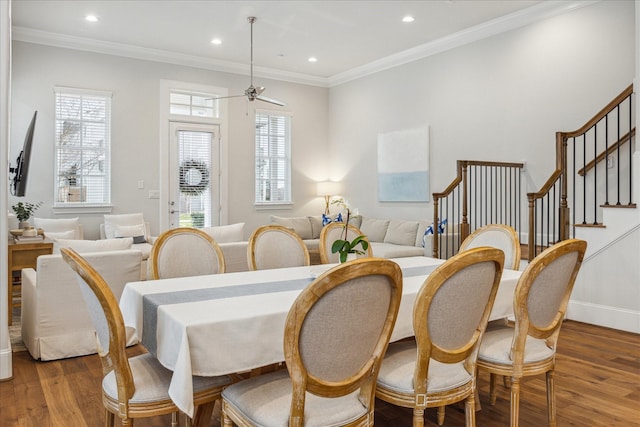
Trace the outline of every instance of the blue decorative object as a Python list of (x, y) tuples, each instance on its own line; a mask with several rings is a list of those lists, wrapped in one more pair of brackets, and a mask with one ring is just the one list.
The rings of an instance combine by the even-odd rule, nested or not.
[[(434, 234), (434, 225), (433, 223), (427, 227), (424, 233), (423, 237), (422, 246), (425, 247), (425, 245), (426, 237), (430, 235)], [(444, 219), (438, 223), (438, 233), (440, 234), (444, 234), (447, 223), (447, 219)]]
[(422, 243), (422, 247), (425, 247), (426, 245), (426, 240), (428, 236), (433, 234), (433, 224), (426, 228), (426, 229), (423, 236)]
[(322, 225), (325, 226), (330, 223), (335, 222), (343, 223), (342, 214), (340, 213), (339, 212), (335, 218), (331, 218), (331, 217), (324, 214), (322, 214)]

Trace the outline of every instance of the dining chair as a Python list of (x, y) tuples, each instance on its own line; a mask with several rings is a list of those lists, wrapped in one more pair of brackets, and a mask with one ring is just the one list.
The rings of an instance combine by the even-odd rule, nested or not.
[(184, 227), (166, 230), (154, 242), (149, 258), (150, 264), (149, 275), (151, 279), (160, 279), (225, 273), (225, 262), (223, 253), (216, 241), (208, 234), (199, 229)]
[[(339, 263), (339, 253), (331, 253), (331, 247), (334, 242), (339, 239), (344, 239), (345, 225), (346, 224), (334, 222), (328, 224), (322, 228), (320, 235), (320, 241), (319, 245), (320, 251), (320, 260), (322, 264)], [(347, 240), (351, 241), (355, 238), (364, 234), (355, 226), (349, 223), (347, 230)], [(367, 257), (373, 257), (372, 247), (369, 243), (368, 249), (365, 251)]]
[(291, 307), (286, 320), (284, 332), (284, 355), (287, 369), (238, 382), (224, 390), (222, 409), (223, 426), (230, 427), (233, 422), (240, 426), (373, 426), (376, 378), (396, 320), (402, 291), (402, 272), (397, 264), (389, 260), (372, 258), (354, 260), (340, 265), (322, 274), (303, 290)]
[(495, 325), (486, 332), (479, 350), (478, 361), (478, 368), (490, 372), (490, 404), (496, 404), (496, 375), (510, 377), (511, 420), (509, 424), (513, 427), (518, 426), (519, 412), (520, 382), (523, 376), (546, 374), (548, 426), (556, 426), (556, 415), (554, 385), (555, 357), (558, 337), (573, 286), (583, 260), (587, 245), (585, 241), (574, 239), (569, 239), (551, 246), (534, 258), (523, 272), (516, 287), (514, 298), (515, 327)]
[(517, 233), (512, 227), (502, 224), (489, 224), (477, 229), (466, 238), (460, 246), (459, 251), (461, 252), (468, 249), (485, 246), (494, 247), (502, 250), (505, 255), (505, 268), (518, 271), (521, 257), (521, 251), (520, 242)]
[[(172, 372), (162, 366), (156, 358), (148, 353), (128, 358), (125, 349), (126, 338), (124, 321), (116, 299), (105, 280), (85, 259), (71, 248), (60, 248), (64, 259), (75, 273), (96, 330), (97, 345), (103, 368), (102, 393), (104, 406), (106, 410), (106, 426), (115, 426), (115, 416), (120, 417), (122, 426), (133, 426), (133, 419), (168, 414), (178, 414), (178, 409), (168, 395)], [(210, 405), (221, 396), (222, 389), (232, 381), (228, 376), (206, 377), (197, 377), (193, 376), (194, 406), (206, 404)], [(177, 426), (177, 416), (172, 419), (172, 426)]]
[(249, 239), (247, 250), (247, 257), (250, 270), (259, 270), (299, 266), (306, 266), (310, 265), (310, 258), (308, 250), (301, 238), (292, 230), (283, 226), (275, 224), (272, 224), (259, 227), (252, 233)]
[[(433, 271), (423, 283), (417, 295), (413, 312), (413, 326), (416, 340), (405, 340), (390, 344), (383, 361), (377, 381), (376, 397), (391, 404), (413, 409), (413, 426), (424, 426), (424, 413), (427, 408), (435, 407), (440, 408), (459, 401), (465, 401), (465, 426), (475, 426), (476, 359), (478, 350), (495, 298), (503, 271), (504, 255), (502, 251), (495, 248), (484, 247), (471, 249), (453, 256)], [(438, 424), (442, 425), (444, 413), (438, 409)]]

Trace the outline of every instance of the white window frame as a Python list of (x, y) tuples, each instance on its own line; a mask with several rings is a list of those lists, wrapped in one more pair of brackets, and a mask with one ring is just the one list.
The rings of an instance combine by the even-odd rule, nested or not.
[[(256, 126), (254, 146), (255, 151), (254, 178), (254, 201), (256, 208), (276, 208), (289, 207), (293, 204), (292, 195), (291, 160), (291, 142), (292, 114), (287, 112), (279, 111), (255, 109), (255, 120)], [(264, 115), (270, 117), (281, 117), (286, 119), (285, 129), (284, 156), (278, 156), (285, 161), (285, 200), (261, 200), (259, 197), (259, 165), (273, 156), (261, 156), (257, 149), (258, 139), (258, 130), (257, 125), (258, 115)]]
[[(53, 169), (54, 173), (53, 182), (54, 187), (53, 192), (53, 208), (66, 213), (77, 212), (110, 212), (112, 206), (111, 201), (111, 129), (112, 101), (112, 92), (55, 86), (54, 91), (54, 165)], [(100, 97), (105, 99), (106, 103), (105, 120), (104, 119), (105, 129), (103, 153), (104, 157), (102, 190), (104, 195), (101, 202), (75, 201), (59, 201), (60, 184), (60, 177), (65, 173), (59, 169), (58, 158), (58, 153), (62, 148), (59, 143), (56, 124), (59, 119), (59, 113), (57, 107), (57, 99), (59, 95), (75, 95), (91, 97)], [(85, 123), (85, 119), (80, 118), (81, 127)], [(82, 133), (80, 143), (79, 149), (82, 150)], [(95, 150), (94, 146), (91, 150)]]

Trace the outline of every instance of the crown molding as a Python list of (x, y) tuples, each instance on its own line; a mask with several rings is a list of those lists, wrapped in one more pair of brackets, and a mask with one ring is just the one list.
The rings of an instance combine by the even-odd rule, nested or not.
[(382, 71), (418, 60), (508, 31), (518, 28), (600, 2), (601, 0), (588, 0), (584, 1), (545, 1), (539, 4), (469, 28), (425, 44), (415, 47), (332, 76), (328, 78), (329, 87), (335, 86)]
[[(48, 32), (25, 27), (13, 26), (12, 31), (12, 40), (43, 45), (132, 58), (192, 67), (247, 76), (250, 74), (249, 65), (175, 52), (136, 46), (93, 39)], [(326, 78), (262, 67), (254, 66), (254, 75), (259, 77), (321, 87), (327, 87), (328, 83)]]
[[(566, 1), (562, 0), (547, 0), (536, 5), (458, 32), (434, 41), (380, 59), (327, 78), (263, 67), (254, 66), (254, 75), (264, 78), (321, 87), (331, 87), (427, 57), (527, 25), (597, 3), (603, 0)], [(142, 47), (54, 33), (23, 27), (13, 26), (12, 31), (12, 39), (18, 41), (105, 54), (172, 64), (242, 75), (249, 75), (249, 65), (169, 51)]]

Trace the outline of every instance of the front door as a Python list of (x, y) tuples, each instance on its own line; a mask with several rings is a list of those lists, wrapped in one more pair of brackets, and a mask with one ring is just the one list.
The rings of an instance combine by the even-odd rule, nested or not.
[(220, 225), (219, 149), (220, 148), (219, 125), (170, 122), (170, 191), (169, 208), (170, 228), (183, 227), (192, 227), (199, 228)]

